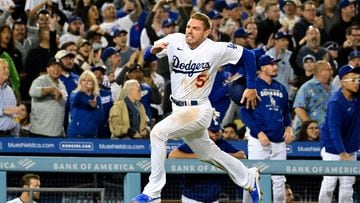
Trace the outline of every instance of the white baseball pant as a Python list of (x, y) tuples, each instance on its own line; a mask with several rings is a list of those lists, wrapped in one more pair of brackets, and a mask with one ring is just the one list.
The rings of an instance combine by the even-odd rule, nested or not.
[[(331, 202), (333, 197), (333, 193), (335, 189), (337, 184), (337, 180), (339, 179), (339, 191), (338, 202), (343, 203), (352, 203), (353, 201), (353, 185), (355, 182), (355, 176), (324, 176), (321, 185), (319, 196), (319, 203), (327, 203)], [(322, 159), (325, 161), (336, 161), (340, 160), (340, 156), (336, 154), (332, 154), (325, 151), (325, 148), (322, 148), (321, 153)], [(352, 160), (356, 162), (356, 153), (351, 153), (353, 154), (350, 154)]]
[[(265, 146), (261, 145), (260, 141), (248, 134), (248, 160), (263, 160), (267, 159), (272, 160), (286, 160), (286, 146), (285, 142), (277, 143), (270, 142), (270, 146)], [(286, 180), (285, 176), (275, 176), (271, 176), (272, 182), (273, 202), (280, 203), (285, 203), (285, 184)], [(253, 203), (249, 192), (244, 190), (243, 195), (243, 203)], [(249, 133), (251, 130), (247, 129), (246, 133)]]
[(185, 141), (198, 156), (200, 160), (210, 163), (222, 169), (229, 174), (230, 178), (238, 185), (245, 188), (249, 188), (254, 184), (255, 176), (254, 172), (251, 172), (241, 161), (222, 151), (215, 144), (209, 137), (207, 129), (210, 124), (214, 112), (209, 101), (208, 100), (199, 105), (193, 106), (176, 106), (173, 104), (173, 113), (155, 125), (150, 134), (151, 146), (151, 172), (148, 183), (142, 193), (152, 197), (160, 197), (162, 188), (163, 188), (166, 182), (166, 174), (164, 164), (166, 157), (166, 143), (168, 139), (181, 138)]

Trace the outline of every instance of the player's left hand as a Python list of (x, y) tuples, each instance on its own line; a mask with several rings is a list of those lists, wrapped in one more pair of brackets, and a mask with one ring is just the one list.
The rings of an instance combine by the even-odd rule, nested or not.
[(291, 127), (287, 127), (284, 134), (284, 139), (286, 144), (288, 144), (292, 142), (293, 140), (293, 132)]
[(246, 101), (246, 109), (250, 109), (249, 108), (251, 104), (251, 108), (254, 109), (257, 105), (258, 99), (259, 101), (261, 100), (257, 93), (256, 89), (245, 89), (245, 90), (241, 99), (240, 103), (242, 103)]

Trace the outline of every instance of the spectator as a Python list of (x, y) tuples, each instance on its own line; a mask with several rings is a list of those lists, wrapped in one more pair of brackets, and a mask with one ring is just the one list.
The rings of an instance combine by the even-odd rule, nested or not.
[(8, 136), (17, 134), (15, 133), (18, 127), (18, 124), (14, 121), (14, 117), (21, 112), (19, 107), (16, 106), (17, 102), (15, 95), (12, 89), (8, 84), (7, 82), (9, 75), (8, 65), (6, 61), (6, 60), (0, 58), (0, 96), (1, 94), (0, 101), (0, 136)]
[(71, 93), (70, 100), (70, 114), (68, 132), (67, 136), (71, 138), (96, 138), (98, 134), (99, 130), (99, 124), (103, 119), (103, 107), (101, 101), (99, 90), (99, 86), (95, 75), (89, 70), (83, 72), (80, 76), (78, 84), (76, 89)]
[(30, 125), (31, 127), (30, 118), (30, 113), (29, 115), (30, 108), (30, 104), (23, 104), (25, 103), (19, 105), (19, 106), (21, 113), (19, 113), (19, 118), (18, 116), (20, 127), (19, 132), (19, 136), (22, 137), (28, 137), (30, 134)]
[(360, 51), (360, 27), (359, 25), (355, 25), (350, 27), (346, 30), (346, 41), (344, 42), (339, 50), (339, 55), (338, 59), (339, 67), (340, 67), (347, 64), (348, 62), (348, 57), (351, 52), (356, 51)]
[(101, 29), (110, 34), (111, 32), (117, 28), (119, 28), (124, 29), (119, 21), (120, 20), (116, 20), (116, 8), (114, 4), (105, 2), (102, 6), (101, 8), (102, 20), (103, 20), (101, 24), (100, 25), (100, 29)]
[(9, 81), (8, 79), (9, 84), (12, 88), (14, 91), (15, 95), (19, 95), (20, 81), (20, 79), (17, 71), (13, 61), (10, 55), (1, 49), (1, 46), (0, 48), (0, 59), (2, 59), (6, 61), (8, 70), (9, 72)]
[(339, 44), (343, 44), (345, 40), (345, 37), (346, 29), (353, 25), (355, 25), (359, 23), (359, 18), (356, 14), (356, 4), (357, 4), (355, 0), (340, 0), (338, 5), (340, 10), (340, 20), (335, 24), (333, 26), (330, 31), (330, 34), (331, 40), (336, 42)]
[(88, 70), (89, 70), (94, 59), (94, 52), (89, 41), (85, 39), (79, 39), (79, 40), (77, 43), (77, 50), (78, 48), (77, 54), (74, 59), (74, 72), (81, 74), (83, 71)]
[(84, 27), (82, 19), (78, 16), (74, 15), (68, 18), (68, 28), (67, 32), (61, 35), (59, 41), (60, 39), (60, 46), (65, 43), (70, 41), (77, 42), (84, 34)]
[(290, 60), (292, 53), (288, 48), (290, 40), (291, 40), (292, 36), (286, 32), (285, 32), (280, 31), (275, 34), (275, 40), (274, 47), (269, 49), (266, 53), (267, 54), (273, 57), (273, 58), (280, 59), (280, 61), (277, 65), (277, 75), (274, 79), (279, 82), (286, 87), (290, 101), (293, 101), (294, 97), (296, 93), (296, 89), (291, 83), (295, 78), (295, 76), (293, 68), (290, 63)]
[(302, 67), (303, 67), (299, 73), (299, 74), (293, 82), (294, 86), (298, 89), (306, 82), (312, 79), (314, 74), (314, 68), (316, 60), (315, 57), (310, 54), (308, 54), (302, 58)]
[(118, 99), (114, 104), (110, 111), (109, 121), (111, 134), (111, 139), (128, 138), (144, 138), (149, 136), (149, 131), (147, 128), (147, 124), (148, 120), (146, 114), (144, 106), (140, 102), (141, 98), (141, 94), (140, 85), (138, 81), (134, 79), (130, 79), (125, 82), (123, 86), (121, 94)]
[(315, 63), (314, 73), (314, 77), (310, 80), (303, 84), (298, 91), (293, 105), (294, 110), (296, 115), (293, 124), (294, 134), (298, 134), (299, 131), (303, 121), (316, 120), (320, 126), (323, 123), (327, 109), (327, 103), (332, 92), (332, 86), (330, 82), (332, 77), (332, 70), (330, 64), (326, 61), (322, 60)]
[(275, 34), (282, 26), (279, 21), (280, 15), (280, 11), (278, 3), (267, 3), (266, 6), (265, 10), (266, 14), (266, 18), (258, 23), (257, 22), (258, 32), (262, 34), (258, 35), (258, 41), (264, 45), (266, 45), (267, 44), (269, 39), (273, 37), (270, 36), (276, 35)]
[(55, 58), (51, 58), (48, 62), (46, 72), (47, 70), (47, 74), (39, 75), (32, 83), (28, 94), (32, 97), (31, 104), (31, 110), (30, 119), (31, 123), (30, 132), (30, 136), (35, 137), (64, 137), (64, 120), (67, 97), (68, 96), (64, 85), (59, 78), (60, 78), (61, 74), (61, 63), (56, 60)]
[[(183, 203), (204, 202), (219, 203), (219, 195), (222, 191), (221, 181), (220, 183), (221, 178), (217, 176), (211, 176), (211, 178), (207, 175), (185, 175), (181, 199)], [(236, 149), (229, 143), (225, 140), (220, 137), (220, 125), (216, 125), (213, 121), (211, 125), (208, 129), (208, 134), (211, 139), (221, 150), (238, 159), (246, 159), (245, 153), (241, 150)], [(171, 151), (168, 156), (170, 158), (176, 158), (197, 159), (198, 157), (186, 143), (184, 143)]]
[(285, 201), (287, 203), (294, 203), (295, 198), (291, 188), (289, 184), (285, 184), (285, 196), (286, 194)]
[[(118, 29), (113, 32), (113, 40), (115, 44), (115, 48), (119, 53), (121, 59), (120, 62), (121, 62), (119, 66), (120, 67), (124, 66), (130, 59), (131, 55), (137, 50), (128, 46), (127, 47), (128, 35), (127, 37), (128, 33), (126, 30), (120, 30)], [(115, 78), (117, 75), (118, 74), (115, 74)]]
[(101, 117), (103, 118), (98, 120), (100, 120), (99, 125), (98, 138), (110, 138), (111, 132), (110, 134), (109, 124), (108, 119), (109, 121), (109, 114), (110, 110), (113, 105), (112, 93), (111, 92), (110, 87), (106, 87), (104, 84), (104, 79), (105, 75), (106, 67), (102, 66), (95, 66), (91, 68), (91, 70), (94, 74), (96, 77), (99, 86), (99, 90), (101, 101), (103, 112), (102, 110), (103, 115), (99, 115), (100, 119)]
[(14, 40), (12, 30), (9, 25), (2, 25), (4, 26), (0, 27), (0, 46), (2, 50), (8, 53), (11, 57), (13, 61), (18, 73), (22, 72), (23, 68), (22, 55), (20, 51), (14, 46)]
[[(306, 30), (306, 34), (305, 38), (306, 44), (300, 48), (297, 54), (296, 59), (296, 63), (298, 67), (302, 67), (302, 60), (305, 55), (309, 54), (313, 55), (316, 59), (317, 61), (319, 60), (323, 60), (325, 55), (327, 54), (327, 50), (323, 47), (321, 45), (321, 38), (320, 33), (318, 28), (311, 26), (310, 25), (307, 31)], [(295, 75), (298, 71), (299, 70), (295, 70)]]
[[(327, 41), (327, 35), (323, 28), (323, 23), (322, 18), (321, 16), (317, 17), (316, 14), (316, 6), (315, 2), (311, 0), (308, 0), (303, 3), (302, 8), (302, 18), (297, 22), (295, 24), (292, 31), (296, 43), (296, 47), (300, 48), (300, 47), (304, 45), (307, 41), (309, 37), (307, 34), (308, 31), (310, 26), (318, 29), (319, 35), (319, 41), (320, 43), (320, 38), (323, 42)], [(320, 37), (321, 34), (321, 38)]]
[(253, 21), (248, 21), (248, 22), (244, 24), (244, 28), (249, 32), (248, 39), (249, 48), (252, 49), (258, 48), (261, 44), (260, 45), (257, 38), (258, 34), (257, 24)]
[(115, 48), (113, 47), (106, 47), (102, 53), (102, 61), (105, 63), (106, 67), (106, 73), (108, 73), (112, 72), (116, 75), (117, 75), (121, 72), (122, 68), (123, 67), (120, 67), (121, 62), (121, 58), (119, 54)]
[(280, 17), (279, 22), (281, 23), (282, 27), (286, 28), (286, 31), (291, 32), (296, 22), (300, 20), (300, 17), (298, 17), (296, 12), (297, 7), (295, 2), (292, 0), (285, 0), (284, 2), (283, 9), (282, 7), (283, 12), (281, 16)]
[[(348, 64), (343, 66), (349, 66), (353, 68), (357, 68), (360, 67), (360, 51), (354, 51), (350, 53), (348, 57)], [(333, 87), (333, 91), (337, 91), (341, 86), (341, 82), (338, 76), (339, 75), (337, 75), (332, 82)]]
[[(349, 66), (345, 66), (340, 69), (338, 74), (341, 81), (341, 89), (340, 89), (332, 95), (328, 102), (328, 110), (326, 113), (325, 121), (321, 128), (321, 136), (320, 138), (322, 147), (321, 152), (322, 160), (327, 161), (356, 161), (357, 157), (357, 152), (359, 148), (360, 112), (360, 99), (355, 95), (359, 92), (360, 76), (360, 68), (353, 68)], [(339, 189), (338, 202), (353, 202), (353, 185), (355, 182), (355, 176), (324, 176), (321, 185), (319, 196), (319, 203), (327, 203), (332, 201), (333, 197), (333, 193), (337, 184), (337, 180), (339, 180)]]
[(229, 123), (225, 125), (223, 130), (222, 137), (223, 139), (228, 140), (238, 140), (239, 138), (237, 134), (237, 125), (234, 123)]
[(333, 71), (333, 76), (336, 77), (339, 66), (338, 68), (338, 61), (337, 63), (338, 55), (339, 46), (336, 42), (330, 41), (329, 41), (325, 43), (324, 46), (328, 52), (325, 56), (325, 60), (329, 61), (330, 65), (331, 64)]
[(319, 141), (320, 137), (320, 132), (318, 123), (314, 120), (310, 120), (302, 123), (300, 130), (297, 136), (296, 136), (298, 139), (298, 141)]
[[(21, 187), (25, 189), (29, 188), (30, 189), (36, 189), (40, 188), (40, 176), (35, 174), (34, 174), (29, 173), (22, 176), (20, 184)], [(30, 197), (30, 192), (26, 191), (23, 191), (19, 197), (9, 201), (6, 203), (32, 203), (30, 202), (36, 203), (40, 201), (40, 192), (33, 192), (33, 195), (31, 200)]]
[(338, 0), (324, 0), (323, 2), (317, 10), (317, 13), (320, 13), (323, 19), (323, 21), (324, 29), (328, 36), (330, 35), (330, 31), (333, 26), (340, 20), (340, 11), (338, 6), (337, 5)]
[[(30, 49), (30, 45), (31, 45), (29, 38), (27, 38), (27, 28), (24, 22), (20, 21), (18, 22), (14, 22), (12, 29), (12, 31), (14, 42), (14, 47), (21, 52), (21, 56), (22, 64), (24, 65), (26, 57)], [(19, 73), (20, 73), (23, 71), (21, 70)]]
[[(242, 120), (249, 129), (250, 129), (248, 143), (248, 156), (250, 160), (255, 159), (286, 160), (286, 144), (289, 144), (293, 138), (291, 123), (290, 107), (287, 92), (285, 86), (275, 80), (277, 73), (277, 64), (280, 59), (275, 59), (269, 55), (264, 55), (259, 58), (258, 66), (260, 67), (260, 72), (256, 80), (256, 89), (261, 99), (254, 111), (243, 106), (240, 109), (240, 115)], [(272, 176), (273, 202), (285, 202), (285, 184), (286, 178), (283, 176)], [(251, 202), (250, 194), (244, 190), (243, 203)]]
[(221, 26), (220, 30), (230, 36), (232, 36), (234, 32), (237, 28), (241, 26), (241, 6), (239, 2), (237, 1), (233, 1), (235, 2), (229, 3), (227, 1), (227, 17), (228, 18), (224, 19), (224, 24), (225, 25)]
[(209, 36), (209, 38), (215, 41), (230, 42), (231, 39), (229, 35), (225, 33), (220, 31), (220, 27), (223, 20), (223, 17), (218, 11), (214, 10), (207, 13), (208, 17), (211, 19), (212, 23), (212, 28), (211, 33)]
[[(96, 30), (100, 29), (100, 13), (96, 5), (92, 4), (88, 4), (90, 5), (85, 6), (83, 10), (78, 14), (76, 15), (80, 16), (84, 23), (84, 31), (86, 32), (90, 30), (96, 31)], [(82, 2), (84, 0), (79, 0), (79, 2)]]

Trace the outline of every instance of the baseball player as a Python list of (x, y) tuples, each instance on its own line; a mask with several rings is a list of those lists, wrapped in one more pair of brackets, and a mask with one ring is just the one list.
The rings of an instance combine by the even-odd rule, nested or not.
[[(338, 75), (341, 82), (341, 88), (330, 97), (324, 123), (321, 128), (321, 134), (320, 139), (322, 147), (321, 154), (323, 160), (328, 161), (340, 160), (351, 161), (356, 161), (356, 153), (359, 148), (360, 115), (360, 98), (356, 96), (359, 90), (360, 78), (360, 68), (354, 68), (350, 65), (346, 65), (339, 70)], [(337, 180), (339, 179), (339, 189), (338, 202), (345, 202), (343, 203), (353, 202), (353, 185), (355, 182), (355, 176), (324, 176), (321, 185), (319, 196), (319, 203), (327, 203), (332, 201), (333, 193), (337, 184)]]
[[(254, 110), (248, 109), (241, 107), (240, 110), (240, 117), (245, 124), (250, 130), (248, 142), (248, 159), (255, 159), (286, 160), (286, 145), (292, 141), (292, 134), (290, 108), (286, 87), (279, 82), (273, 79), (273, 78), (277, 76), (277, 63), (280, 59), (275, 60), (271, 55), (264, 55), (259, 58), (258, 64), (260, 68), (260, 72), (259, 76), (256, 80), (256, 88), (259, 93), (261, 100), (258, 105)], [(284, 176), (272, 176), (272, 181), (273, 201), (277, 203), (285, 203), (285, 182), (286, 180)], [(243, 202), (247, 203), (251, 201), (248, 192), (244, 190)]]
[(242, 162), (228, 154), (220, 150), (209, 137), (207, 129), (211, 122), (214, 112), (212, 107), (208, 98), (214, 81), (217, 68), (228, 63), (234, 64), (241, 63), (245, 63), (245, 67), (251, 69), (254, 74), (251, 78), (247, 78), (248, 84), (248, 88), (244, 92), (243, 100), (246, 100), (246, 106), (249, 108), (256, 105), (258, 97), (255, 88), (255, 74), (256, 68), (254, 54), (250, 51), (234, 44), (226, 42), (215, 42), (207, 38), (211, 31), (211, 25), (210, 20), (205, 14), (199, 13), (194, 13), (190, 18), (187, 24), (185, 35), (181, 33), (170, 34), (156, 42), (153, 47), (150, 47), (145, 51), (144, 58), (147, 61), (155, 60), (164, 56), (168, 56), (171, 73), (171, 88), (172, 94), (170, 98), (173, 104), (173, 113), (154, 126), (150, 134), (151, 144), (151, 172), (148, 183), (141, 194), (134, 198), (131, 203), (145, 203), (149, 202), (156, 203), (161, 201), (161, 191), (165, 184), (166, 180), (166, 173), (164, 168), (164, 164), (166, 157), (166, 143), (168, 139), (178, 138), (182, 138), (198, 156), (200, 160), (210, 163), (222, 169), (227, 172), (232, 180), (238, 185), (250, 191), (252, 196), (253, 202), (258, 202), (261, 198), (261, 194), (259, 186), (259, 173), (256, 167), (248, 169)]

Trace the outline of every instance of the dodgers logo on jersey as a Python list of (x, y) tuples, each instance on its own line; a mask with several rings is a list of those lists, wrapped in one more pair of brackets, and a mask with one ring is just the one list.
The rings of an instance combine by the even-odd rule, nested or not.
[(184, 62), (180, 62), (180, 59), (176, 56), (174, 54), (172, 61), (173, 70), (175, 73), (179, 73), (188, 74), (189, 78), (190, 77), (195, 73), (197, 73), (205, 71), (209, 69), (210, 69), (210, 62), (202, 62), (198, 63), (194, 62), (191, 60), (185, 63)]

